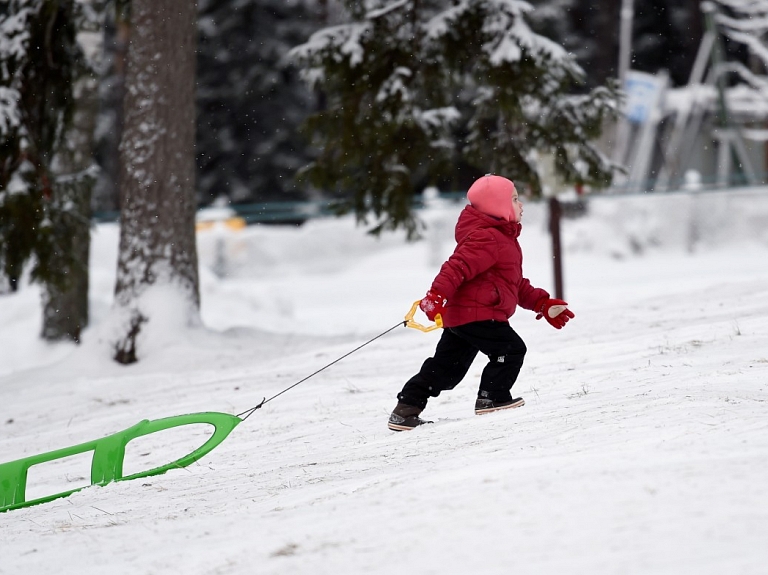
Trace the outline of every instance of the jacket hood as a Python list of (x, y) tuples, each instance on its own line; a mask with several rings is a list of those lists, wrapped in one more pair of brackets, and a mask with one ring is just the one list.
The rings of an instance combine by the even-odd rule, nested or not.
[(496, 228), (503, 233), (515, 237), (519, 236), (522, 228), (521, 223), (511, 222), (485, 214), (471, 205), (466, 205), (458, 219), (455, 231), (455, 238), (458, 244), (473, 232), (480, 229)]
[(515, 185), (510, 179), (488, 173), (474, 182), (467, 192), (467, 200), (482, 213), (508, 221), (512, 221), (514, 217), (512, 198), (515, 191)]

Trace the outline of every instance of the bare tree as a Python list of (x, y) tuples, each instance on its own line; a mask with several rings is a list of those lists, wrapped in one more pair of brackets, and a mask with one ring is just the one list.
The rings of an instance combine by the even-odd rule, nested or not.
[(152, 325), (152, 310), (158, 309), (147, 303), (149, 293), (170, 292), (175, 296), (166, 296), (163, 305), (178, 306), (183, 322), (193, 326), (199, 319), (198, 265), (195, 238), (195, 108), (196, 2), (192, 0), (133, 0), (131, 7), (131, 30), (127, 58), (124, 130), (120, 147), (120, 178), (121, 227), (115, 302), (120, 328), (114, 344), (115, 360), (121, 363), (137, 362), (137, 337), (147, 325)]

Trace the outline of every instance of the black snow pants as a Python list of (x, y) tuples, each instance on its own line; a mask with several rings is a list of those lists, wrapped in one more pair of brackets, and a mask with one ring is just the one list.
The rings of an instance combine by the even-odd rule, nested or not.
[(442, 391), (454, 389), (465, 376), (479, 351), (488, 356), (489, 362), (483, 371), (479, 387), (478, 395), (500, 402), (511, 400), (510, 391), (518, 376), (527, 350), (523, 341), (508, 323), (488, 320), (470, 323), (456, 327), (444, 329), (436, 348), (434, 356), (424, 361), (420, 371), (407, 382), (397, 397), (400, 402), (424, 409), (429, 397), (437, 397)]

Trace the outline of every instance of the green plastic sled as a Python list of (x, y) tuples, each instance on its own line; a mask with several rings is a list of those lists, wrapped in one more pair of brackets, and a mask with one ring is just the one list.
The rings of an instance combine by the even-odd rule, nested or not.
[[(0, 512), (47, 502), (70, 495), (86, 487), (82, 487), (27, 501), (25, 497), (28, 472), (31, 466), (83, 453), (93, 451), (91, 467), (91, 485), (105, 485), (114, 481), (129, 480), (162, 474), (171, 469), (186, 467), (204, 456), (221, 443), (242, 420), (237, 416), (216, 412), (205, 412), (175, 416), (156, 420), (144, 420), (125, 430), (100, 439), (61, 449), (5, 463), (0, 464)], [(123, 477), (123, 467), (126, 445), (133, 439), (180, 426), (201, 423), (211, 424), (215, 429), (213, 435), (201, 446), (187, 455), (165, 465)]]

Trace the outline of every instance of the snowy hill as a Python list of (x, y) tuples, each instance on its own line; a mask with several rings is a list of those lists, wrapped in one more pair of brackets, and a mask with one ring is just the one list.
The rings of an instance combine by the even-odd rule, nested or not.
[[(432, 351), (439, 335), (399, 328), (265, 405), (198, 464), (160, 476), (85, 489), (65, 499), (0, 515), (0, 574), (36, 573), (269, 574), (381, 573), (676, 574), (766, 574), (768, 513), (768, 253), (766, 190), (740, 193), (606, 199), (591, 202), (587, 217), (565, 222), (565, 291), (576, 318), (559, 332), (522, 309), (511, 320), (530, 350), (515, 390), (527, 400), (524, 408), (477, 417), (471, 412), (483, 362), (479, 358), (461, 386), (430, 402), (426, 414), (435, 424), (397, 435), (385, 429), (399, 387)], [(94, 233), (91, 294), (93, 321), (80, 347), (39, 342), (39, 291), (33, 285), (0, 299), (0, 463), (102, 437), (146, 420), (207, 410), (236, 414), (279, 392), (399, 322), (414, 300), (420, 298), (452, 247), (452, 227), (460, 207), (446, 203), (424, 213), (430, 227), (426, 241), (407, 245), (401, 236), (366, 238), (349, 219), (312, 221), (300, 228), (256, 227), (239, 232), (220, 229), (200, 233), (204, 327), (180, 332), (159, 299), (157, 320), (142, 344), (140, 363), (127, 368), (110, 362), (107, 342), (118, 233), (116, 226), (102, 225)], [(144, 437), (129, 445), (126, 473), (165, 463), (201, 444), (206, 431), (195, 426)], [(551, 289), (551, 258), (543, 205), (526, 204), (522, 242), (526, 274), (534, 284)], [(88, 484), (89, 458), (79, 457), (30, 472), (29, 498)]]

